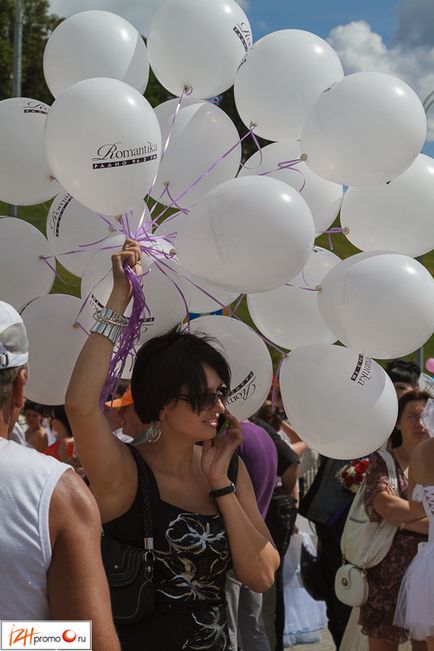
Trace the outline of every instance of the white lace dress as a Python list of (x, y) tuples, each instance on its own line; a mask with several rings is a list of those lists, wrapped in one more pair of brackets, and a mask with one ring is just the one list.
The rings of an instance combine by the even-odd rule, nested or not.
[(416, 502), (422, 502), (429, 521), (429, 536), (427, 542), (419, 544), (417, 553), (407, 570), (402, 581), (395, 613), (394, 624), (409, 630), (411, 638), (417, 640), (424, 640), (434, 635), (434, 486), (424, 486), (416, 484), (412, 498)]

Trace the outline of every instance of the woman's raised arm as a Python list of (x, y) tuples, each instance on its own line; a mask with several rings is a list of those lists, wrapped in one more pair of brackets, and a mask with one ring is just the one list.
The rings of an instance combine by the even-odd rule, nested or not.
[[(122, 503), (129, 500), (130, 492), (134, 493), (135, 474), (131, 470), (134, 464), (127, 448), (112, 433), (111, 428), (100, 407), (100, 397), (106, 379), (113, 350), (113, 343), (107, 336), (92, 332), (86, 342), (78, 358), (66, 393), (65, 406), (74, 436), (79, 457), (91, 484), (92, 490), (99, 505), (104, 522), (115, 517), (122, 508)], [(123, 314), (131, 298), (131, 289), (129, 281), (123, 270), (125, 264), (138, 271), (141, 254), (139, 245), (127, 239), (122, 250), (112, 256), (114, 286), (106, 307), (119, 315)]]

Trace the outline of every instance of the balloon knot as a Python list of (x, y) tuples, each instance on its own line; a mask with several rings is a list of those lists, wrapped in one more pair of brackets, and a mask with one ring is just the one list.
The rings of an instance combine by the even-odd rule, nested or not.
[(308, 158), (307, 154), (305, 153), (304, 153), (300, 155), (300, 161), (306, 161)]
[(351, 232), (350, 231), (349, 227), (343, 227), (342, 232), (346, 235), (347, 235)]

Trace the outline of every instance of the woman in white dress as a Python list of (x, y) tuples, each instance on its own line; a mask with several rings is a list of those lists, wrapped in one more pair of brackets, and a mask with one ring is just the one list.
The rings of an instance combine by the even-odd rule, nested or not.
[(420, 519), (425, 513), (429, 520), (429, 537), (427, 542), (420, 544), (416, 555), (408, 568), (401, 584), (395, 615), (394, 624), (409, 630), (412, 639), (426, 641), (428, 650), (434, 651), (434, 439), (430, 439), (418, 446), (411, 461), (409, 473), (409, 495), (413, 495), (410, 504), (410, 510), (414, 515), (415, 519)]

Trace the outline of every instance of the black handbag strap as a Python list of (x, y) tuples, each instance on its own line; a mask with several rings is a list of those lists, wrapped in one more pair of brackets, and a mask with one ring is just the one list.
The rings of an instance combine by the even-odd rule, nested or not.
[(144, 548), (146, 550), (153, 550), (153, 527), (151, 505), (150, 493), (149, 470), (140, 452), (133, 445), (128, 444), (129, 447), (137, 466), (138, 474), (138, 481), (140, 486), (142, 497), (142, 509)]

